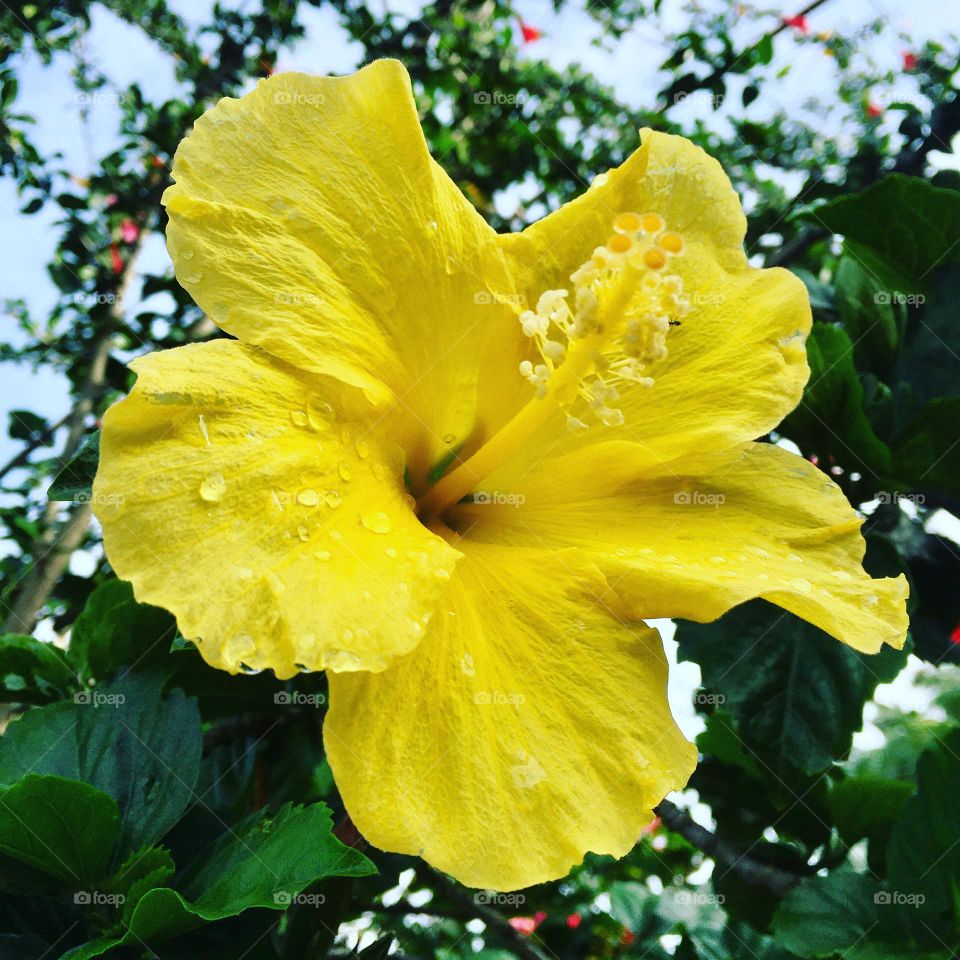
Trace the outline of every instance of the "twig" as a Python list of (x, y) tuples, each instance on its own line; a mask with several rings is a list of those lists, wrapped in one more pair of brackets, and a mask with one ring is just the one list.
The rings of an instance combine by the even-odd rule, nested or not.
[(682, 836), (690, 843), (714, 859), (717, 864), (749, 885), (763, 887), (781, 899), (801, 880), (800, 876), (772, 865), (761, 862), (733, 848), (710, 831), (694, 821), (691, 816), (665, 799), (654, 811), (669, 829)]

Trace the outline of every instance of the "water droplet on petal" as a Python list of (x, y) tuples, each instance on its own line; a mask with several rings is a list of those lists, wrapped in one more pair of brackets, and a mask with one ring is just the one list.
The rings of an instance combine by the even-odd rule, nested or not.
[(392, 547), (387, 547), (384, 552), (387, 557), (394, 559), (398, 557), (398, 552), (396, 548)]
[(365, 440), (359, 439), (355, 442), (355, 447), (357, 454), (360, 459), (364, 459), (369, 455), (370, 449), (369, 445)]
[[(333, 649), (326, 652), (325, 663), (327, 669), (346, 672), (359, 670), (362, 666), (362, 660), (355, 654), (350, 651), (339, 649)], [(344, 637), (346, 640), (346, 634), (350, 633), (350, 639), (352, 639), (352, 632), (348, 630), (344, 630)]]
[(391, 520), (382, 510), (365, 514), (361, 518), (361, 522), (364, 527), (374, 533), (379, 534), (386, 534), (390, 532), (391, 528)]
[(445, 264), (444, 265), (445, 271), (448, 275), (452, 275), (454, 273), (455, 261), (454, 257), (448, 255), (445, 260)]
[(332, 555), (329, 551), (323, 550), (315, 551), (314, 555), (317, 559), (325, 562), (331, 559)]
[(332, 426), (336, 417), (333, 405), (319, 397), (311, 396), (307, 402), (307, 419), (311, 428), (318, 432), (329, 430)]
[[(342, 501), (341, 497), (338, 491), (334, 490), (327, 490), (324, 495), (324, 501), (327, 506), (333, 508), (339, 507)], [(331, 536), (333, 536), (334, 531), (331, 531)]]
[(340, 461), (338, 465), (338, 471), (339, 475), (344, 482), (351, 480), (352, 473), (350, 465), (347, 461)]
[(303, 525), (299, 525), (297, 529), (298, 534), (300, 541), (307, 542), (309, 539), (309, 532), (307, 527)]
[(304, 488), (298, 492), (296, 500), (299, 504), (310, 507), (318, 505), (319, 501), (319, 496), (315, 489), (309, 488)]
[(211, 474), (204, 478), (200, 485), (199, 492), (202, 499), (208, 502), (218, 502), (223, 498), (226, 492), (227, 486), (225, 479), (222, 474)]
[(185, 247), (180, 250), (178, 255), (180, 259), (186, 260), (190, 260), (194, 258), (196, 252), (191, 248)]
[(294, 425), (300, 427), (304, 427), (308, 425), (308, 417), (306, 412), (302, 410), (295, 410), (290, 413), (290, 418)]

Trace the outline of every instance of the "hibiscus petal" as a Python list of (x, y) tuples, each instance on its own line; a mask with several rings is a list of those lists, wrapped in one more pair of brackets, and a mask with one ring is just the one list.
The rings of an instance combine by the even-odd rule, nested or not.
[(508, 490), (520, 507), (495, 502), (459, 506), (454, 514), (457, 528), (470, 530), (471, 538), (555, 548), (580, 547), (596, 561), (632, 616), (679, 617), (708, 622), (743, 601), (761, 596), (806, 620), (860, 651), (877, 652), (884, 642), (901, 648), (907, 627), (905, 578), (872, 579), (861, 567), (866, 545), (859, 531), (862, 522), (839, 489), (826, 475), (802, 458), (770, 444), (748, 443), (724, 452), (693, 455), (643, 473), (638, 467), (642, 460), (633, 444), (610, 442), (526, 469), (513, 465), (488, 480), (502, 500)]
[[(751, 269), (742, 250), (746, 224), (737, 195), (718, 162), (684, 138), (645, 130), (641, 147), (622, 165), (599, 179), (601, 183), (520, 234), (501, 238), (514, 264), (513, 273), (528, 284), (518, 295), (533, 304), (542, 290), (570, 288), (569, 275), (609, 238), (614, 217), (623, 211), (656, 212), (684, 239), (684, 253), (671, 262), (671, 268), (681, 279), (692, 309), (667, 335), (667, 357), (650, 365), (653, 387), (627, 386), (616, 404), (626, 417), (623, 426), (601, 427), (593, 416), (583, 417), (594, 426), (583, 433), (570, 433), (561, 414), (530, 443), (527, 452), (529, 462), (604, 440), (631, 439), (642, 445), (645, 461), (660, 464), (692, 449), (729, 447), (765, 434), (797, 405), (809, 374), (803, 342), (813, 321), (803, 283), (786, 269)], [(501, 425), (532, 392), (518, 375), (511, 388), (491, 390), (483, 399), (488, 434)], [(509, 367), (528, 355), (529, 345), (517, 325), (511, 341)], [(496, 384), (492, 370), (485, 375)]]
[(210, 665), (230, 671), (271, 668), (283, 679), (300, 669), (379, 670), (417, 645), (459, 553), (419, 524), (403, 486), (400, 452), (363, 423), (371, 408), (360, 392), (333, 379), (304, 372), (235, 341), (220, 340), (147, 355), (132, 364), (139, 377), (131, 394), (106, 412), (93, 499), (107, 554), (119, 577), (132, 581), (138, 599), (173, 611), (182, 634), (195, 642)]
[(683, 786), (695, 766), (696, 751), (675, 725), (666, 700), (667, 668), (659, 635), (643, 625), (626, 625), (611, 612), (609, 591), (595, 567), (578, 551), (551, 552), (460, 543), (465, 552), (423, 643), (385, 673), (331, 677), (331, 706), (324, 725), (327, 753), (347, 809), (360, 831), (373, 844), (389, 851), (417, 854), (467, 885), (502, 890), (515, 889), (563, 876), (589, 851), (621, 856), (631, 849), (665, 793)]
[(413, 468), (423, 473), (470, 430), (474, 415), (479, 330), (485, 342), (508, 317), (490, 307), (489, 289), (502, 287), (503, 258), (493, 232), (428, 153), (406, 72), (399, 62), (384, 60), (341, 79), (286, 73), (261, 81), (254, 91), (238, 100), (227, 98), (201, 117), (177, 151), (173, 167), (174, 184), (163, 196), (171, 220), (166, 236), (178, 279), (216, 324), (232, 334), (306, 370), (327, 374), (364, 389), (374, 402), (398, 401), (415, 436), (406, 440)]

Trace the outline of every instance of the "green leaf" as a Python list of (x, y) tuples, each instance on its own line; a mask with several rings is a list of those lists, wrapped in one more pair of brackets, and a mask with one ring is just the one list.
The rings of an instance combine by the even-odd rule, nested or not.
[(902, 438), (894, 450), (893, 458), (899, 484), (910, 489), (937, 489), (953, 495), (960, 495), (960, 445), (956, 441), (957, 427), (960, 422), (960, 398), (951, 397), (930, 401), (902, 434)]
[(51, 644), (42, 642), (32, 637), (13, 634), (0, 635), (0, 702), (44, 703), (66, 696), (68, 691), (77, 686), (77, 678), (62, 652)]
[(197, 704), (177, 690), (161, 699), (159, 678), (132, 674), (111, 685), (78, 693), (73, 701), (33, 709), (9, 728), (0, 743), (0, 783), (12, 783), (28, 772), (46, 773), (84, 781), (113, 797), (121, 810), (122, 824), (119, 852), (122, 856), (163, 836), (177, 821), (192, 799), (199, 771), (202, 742)]
[[(957, 305), (960, 300), (960, 264), (948, 264), (935, 272), (929, 298), (921, 311), (916, 311), (906, 332), (893, 372), (894, 377), (908, 387), (911, 412), (940, 397), (960, 397), (960, 323), (958, 319)], [(903, 392), (901, 388), (897, 395), (900, 400)]]
[(76, 889), (100, 880), (107, 868), (119, 833), (119, 813), (116, 802), (104, 793), (86, 784), (56, 776), (29, 774), (10, 786), (0, 788), (0, 852), (42, 871)]
[(849, 468), (884, 475), (889, 471), (890, 450), (877, 436), (864, 410), (864, 392), (854, 365), (852, 344), (846, 332), (841, 327), (831, 324), (817, 323), (806, 344), (811, 374), (800, 405), (785, 421), (784, 433), (796, 441), (805, 452), (832, 457)]
[(850, 846), (862, 839), (870, 838), (872, 843), (878, 837), (888, 833), (907, 800), (913, 794), (913, 784), (904, 781), (890, 780), (873, 776), (851, 776), (834, 785), (828, 794), (827, 807), (842, 839)]
[(127, 581), (110, 580), (97, 587), (90, 596), (84, 609), (74, 624), (68, 654), (84, 681), (105, 679), (121, 667), (135, 667), (141, 670), (150, 665), (163, 663), (166, 659), (173, 639), (176, 635), (175, 619), (161, 608), (139, 603), (134, 599), (132, 587)]
[(700, 664), (705, 688), (722, 696), (724, 709), (735, 717), (742, 740), (752, 753), (764, 760), (764, 773), (790, 782), (798, 774), (817, 775), (849, 751), (853, 734), (862, 725), (862, 707), (878, 683), (891, 681), (906, 660), (906, 653), (888, 648), (876, 656), (862, 655), (802, 620), (763, 601), (753, 601), (736, 608), (712, 624), (680, 622), (676, 631), (680, 658)]
[[(955, 242), (960, 232), (960, 192), (934, 187), (921, 178), (893, 174), (858, 195), (839, 197), (816, 210), (816, 217), (830, 230), (871, 251), (883, 266), (887, 267), (906, 282), (899, 292), (909, 295), (925, 291), (933, 270), (939, 263), (960, 258), (960, 251)], [(865, 262), (868, 269), (875, 265)]]
[(80, 447), (74, 457), (57, 475), (47, 492), (48, 500), (59, 501), (88, 502), (92, 496), (92, 486), (99, 460), (99, 450), (100, 434), (97, 430), (89, 436)]
[(28, 410), (10, 410), (8, 414), (8, 433), (11, 438), (24, 441), (31, 441), (41, 438), (48, 426), (46, 419)]
[(863, 267), (857, 259), (845, 254), (839, 262), (835, 275), (835, 300), (839, 316), (845, 330), (859, 351), (867, 354), (874, 367), (885, 368), (893, 358), (897, 348), (899, 332), (893, 304), (885, 291), (881, 289), (874, 275)]
[(893, 889), (903, 894), (919, 894), (925, 898), (920, 912), (949, 923), (951, 912), (955, 909), (960, 875), (960, 806), (953, 801), (960, 793), (960, 729), (954, 729), (922, 754), (917, 766), (918, 792), (904, 806), (900, 817), (893, 828), (887, 850), (888, 882)]
[(791, 891), (775, 913), (772, 924), (774, 936), (778, 944), (800, 957), (819, 958), (842, 956), (844, 960), (946, 960), (950, 955), (942, 941), (930, 936), (914, 937), (909, 930), (909, 906), (898, 904), (895, 897), (870, 877), (843, 868), (825, 877), (813, 877), (804, 881)]
[[(129, 930), (122, 939), (102, 942), (112, 946), (122, 943), (148, 945), (193, 930), (204, 923), (221, 920), (254, 908), (285, 910), (309, 885), (336, 876), (360, 877), (376, 873), (374, 866), (359, 852), (342, 844), (333, 834), (330, 810), (323, 803), (305, 807), (287, 804), (274, 816), (263, 810), (251, 816), (214, 842), (178, 881), (178, 889), (159, 887), (144, 893), (129, 917)], [(94, 952), (77, 953), (74, 958), (99, 956)]]

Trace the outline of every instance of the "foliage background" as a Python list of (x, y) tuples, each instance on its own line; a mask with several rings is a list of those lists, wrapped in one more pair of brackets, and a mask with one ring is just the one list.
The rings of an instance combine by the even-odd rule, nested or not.
[[(671, 957), (706, 960), (842, 956), (854, 960), (960, 957), (960, 751), (958, 529), (960, 482), (960, 178), (945, 155), (960, 127), (957, 40), (925, 21), (910, 32), (877, 8), (820, 0), (802, 11), (723, 2), (555, 3), (555, 8), (441, 1), (408, 9), (348, 1), (169, 4), (157, 0), (0, 5), (0, 112), (5, 260), (16, 265), (19, 232), (39, 222), (56, 247), (46, 266), (52, 295), (8, 284), (1, 354), (10, 410), (0, 505), (4, 633), (0, 647), (5, 732), (0, 748), (0, 957), (321, 957), (346, 954), (500, 958)], [(808, 349), (813, 374), (802, 405), (772, 437), (818, 462), (867, 515), (868, 566), (875, 575), (905, 571), (912, 582), (910, 653), (863, 657), (764, 603), (746, 604), (713, 625), (678, 624), (677, 653), (699, 681), (683, 706), (703, 756), (688, 791), (665, 804), (632, 853), (620, 862), (592, 856), (566, 880), (505, 897), (468, 891), (411, 858), (381, 855), (351, 833), (322, 754), (323, 676), (282, 684), (264, 676), (231, 678), (210, 672), (164, 613), (136, 604), (102, 559), (87, 497), (98, 415), (131, 383), (124, 363), (139, 353), (217, 335), (174, 279), (162, 246), (161, 196), (176, 143), (207, 105), (294, 61), (316, 72), (343, 72), (378, 56), (398, 56), (409, 66), (432, 151), (495, 228), (515, 231), (571, 197), (635, 148), (637, 126), (650, 125), (689, 136), (721, 160), (744, 199), (749, 215), (748, 251), (757, 263), (787, 265), (808, 284), (817, 322)], [(47, 117), (33, 118), (20, 77), (55, 76), (67, 111), (79, 117), (84, 163)], [(122, 79), (94, 49), (101, 25), (150, 44), (140, 83)], [(637, 49), (647, 58), (611, 88), (590, 72), (602, 58), (625, 64)], [(574, 27), (584, 63), (551, 56), (551, 32)], [(152, 71), (171, 73), (175, 96), (150, 97)], [(902, 706), (877, 705), (876, 686), (896, 680)], [(522, 32), (521, 13), (545, 34)]]

